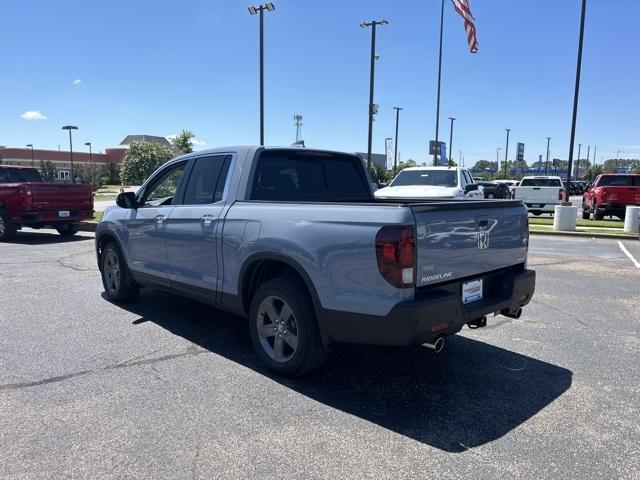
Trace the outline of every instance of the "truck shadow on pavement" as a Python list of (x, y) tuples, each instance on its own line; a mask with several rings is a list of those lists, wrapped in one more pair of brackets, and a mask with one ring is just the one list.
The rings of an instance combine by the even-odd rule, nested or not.
[(45, 232), (40, 232), (36, 230), (22, 230), (17, 232), (15, 237), (9, 240), (2, 241), (2, 244), (33, 245), (58, 244), (59, 243), (76, 242), (89, 240), (93, 240), (94, 236), (87, 236), (77, 235), (69, 237), (64, 237), (57, 233)]
[(141, 301), (121, 306), (140, 317), (133, 325), (149, 321), (207, 350), (253, 370), (307, 397), (444, 451), (456, 453), (497, 440), (535, 415), (569, 389), (572, 383), (572, 371), (558, 366), (459, 335), (448, 338), (443, 353), (436, 355), (424, 348), (401, 348), (354, 345), (338, 345), (334, 347), (327, 363), (318, 371), (300, 379), (288, 379), (273, 374), (260, 363), (252, 347), (246, 320), (179, 297), (144, 289)]

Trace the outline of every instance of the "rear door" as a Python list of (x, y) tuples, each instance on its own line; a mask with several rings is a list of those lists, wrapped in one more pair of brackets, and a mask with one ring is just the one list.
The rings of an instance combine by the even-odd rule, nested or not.
[(488, 207), (488, 202), (464, 201), (440, 203), (429, 206), (412, 206), (416, 221), (417, 247), (417, 287), (468, 277), (496, 270), (525, 262), (528, 239), (528, 224), (526, 212), (518, 201), (491, 202), (492, 206)]
[(189, 170), (188, 177), (182, 197), (169, 216), (166, 225), (167, 258), (171, 280), (176, 287), (203, 289), (199, 292), (205, 295), (216, 291), (218, 280), (223, 272), (218, 268), (217, 257), (218, 237), (221, 233), (221, 213), (225, 205), (228, 174), (234, 156), (228, 154), (215, 154), (196, 158)]

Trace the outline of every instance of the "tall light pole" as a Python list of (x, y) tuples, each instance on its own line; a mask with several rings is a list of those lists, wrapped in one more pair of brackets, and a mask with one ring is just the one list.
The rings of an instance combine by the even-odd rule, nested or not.
[(448, 163), (450, 167), (452, 164), (452, 148), (453, 128), (453, 124), (456, 119), (455, 117), (449, 117), (450, 123), (450, 128), (449, 149), (449, 161)]
[(588, 145), (587, 155), (587, 159), (586, 168), (590, 168), (589, 160), (590, 156), (590, 145)]
[(499, 146), (496, 150), (496, 174), (499, 170), (499, 153), (502, 148), (500, 147)]
[(593, 162), (594, 166), (597, 165), (597, 156), (596, 158), (597, 145), (595, 145), (594, 148), (594, 153), (593, 157), (594, 161)]
[(508, 155), (509, 137), (510, 129), (506, 128), (506, 141), (504, 166), (505, 176), (506, 178), (508, 175)]
[(436, 119), (435, 138), (436, 150), (434, 151), (433, 162), (434, 166), (438, 164), (437, 160), (439, 147), (439, 125), (440, 103), (441, 80), (442, 64), (442, 54), (443, 32), (444, 6), (446, 0), (442, 0), (441, 4), (440, 21), (439, 49), (438, 64), (437, 96), (436, 109)]
[(547, 149), (546, 154), (545, 171), (545, 175), (548, 175), (548, 171), (550, 152), (550, 143), (551, 137), (546, 137), (547, 139)]
[(31, 158), (32, 168), (35, 167), (34, 158), (34, 149), (33, 144), (27, 144), (26, 146), (30, 148), (31, 150)]
[(393, 107), (396, 111), (396, 120), (395, 131), (394, 154), (394, 163), (393, 174), (395, 178), (397, 166), (398, 141), (399, 127), (399, 113), (402, 108), (400, 107)]
[(576, 180), (580, 179), (579, 178), (580, 159), (581, 145), (582, 144), (578, 144), (578, 152), (576, 164)]
[(459, 166), (464, 166), (462, 165), (463, 161), (462, 152), (463, 151), (459, 150)]
[(72, 183), (75, 183), (74, 171), (73, 162), (73, 158), (72, 137), (72, 130), (78, 130), (78, 126), (69, 125), (67, 125), (62, 127), (63, 130), (68, 130), (69, 134), (70, 153), (71, 175)]
[(260, 145), (264, 146), (264, 34), (263, 36), (264, 25), (263, 14), (265, 10), (271, 12), (275, 10), (274, 4), (270, 2), (265, 4), (257, 6), (252, 6), (248, 7), (250, 15), (255, 15), (259, 13), (259, 48), (260, 52), (259, 54), (260, 58), (259, 62), (260, 90)]
[(92, 146), (91, 142), (86, 142), (84, 145), (89, 147), (89, 158), (91, 166), (93, 164), (92, 157)]
[(568, 202), (568, 187), (570, 183), (573, 158), (573, 152), (575, 137), (575, 133), (579, 95), (582, 56), (584, 32), (584, 28), (586, 11), (586, 0), (582, 0), (581, 18), (580, 27), (577, 64), (576, 71), (576, 75), (574, 93), (574, 99), (571, 131), (570, 146), (568, 164), (566, 198)]
[(370, 171), (371, 167), (373, 125), (374, 115), (378, 112), (374, 103), (374, 93), (375, 59), (376, 30), (378, 25), (387, 25), (388, 21), (384, 19), (380, 21), (363, 22), (359, 25), (363, 28), (371, 27), (371, 42), (370, 65), (370, 81), (369, 104), (368, 131), (367, 169), (368, 173)]

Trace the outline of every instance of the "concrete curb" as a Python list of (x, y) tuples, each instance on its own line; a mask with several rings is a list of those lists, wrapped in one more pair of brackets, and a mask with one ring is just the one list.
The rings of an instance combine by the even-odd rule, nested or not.
[(560, 236), (564, 236), (583, 237), (611, 239), (624, 240), (639, 240), (638, 237), (633, 236), (616, 234), (604, 233), (601, 234), (597, 233), (586, 232), (558, 231), (540, 231), (530, 230), (530, 235), (537, 235)]

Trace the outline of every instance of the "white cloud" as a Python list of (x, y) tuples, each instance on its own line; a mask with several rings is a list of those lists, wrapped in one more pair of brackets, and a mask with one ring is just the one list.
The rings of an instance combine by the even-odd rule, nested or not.
[(73, 85), (76, 86), (80, 85), (82, 82), (82, 80), (80, 79), (76, 79), (73, 81)]
[(208, 144), (204, 141), (193, 137), (192, 142), (195, 146), (205, 146)]
[(23, 119), (28, 120), (45, 120), (48, 118), (39, 111), (35, 110), (36, 111), (26, 111), (22, 114), (20, 115)]

